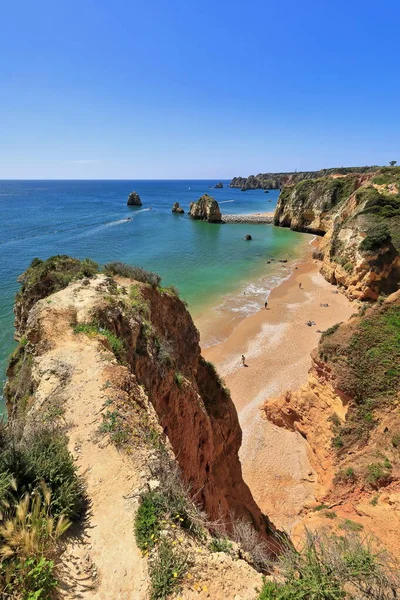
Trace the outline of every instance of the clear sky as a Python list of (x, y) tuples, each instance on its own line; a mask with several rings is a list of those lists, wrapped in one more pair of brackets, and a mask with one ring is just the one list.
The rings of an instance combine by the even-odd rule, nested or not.
[(390, 160), (400, 160), (400, 73), (399, 64), (400, 32), (400, 1), (333, 0), (229, 0), (2, 0), (0, 16), (0, 179), (24, 178), (222, 178), (268, 171), (313, 169), (360, 164), (385, 164)]

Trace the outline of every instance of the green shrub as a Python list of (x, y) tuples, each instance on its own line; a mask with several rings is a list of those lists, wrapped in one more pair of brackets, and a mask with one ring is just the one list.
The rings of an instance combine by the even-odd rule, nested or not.
[(70, 519), (76, 519), (80, 517), (84, 508), (84, 494), (82, 482), (78, 476), (73, 458), (68, 450), (66, 436), (44, 427), (35, 430), (26, 438), (20, 440), (8, 432), (4, 433), (0, 442), (0, 474), (13, 476), (19, 493), (31, 493), (40, 488), (43, 481), (51, 492), (51, 513), (56, 518), (63, 514)]
[(349, 467), (345, 469), (339, 469), (339, 470), (335, 475), (334, 479), (334, 483), (340, 483), (351, 484), (355, 482), (356, 480), (356, 475), (354, 469), (351, 467)]
[(187, 555), (178, 549), (175, 549), (168, 540), (163, 539), (158, 547), (156, 557), (150, 564), (149, 572), (151, 584), (151, 591), (150, 596), (151, 600), (164, 600), (169, 597), (173, 592), (177, 592), (184, 577), (190, 565)]
[(336, 332), (342, 323), (340, 322), (341, 323), (337, 323), (330, 327), (321, 334), (321, 341), (323, 341), (323, 339), (332, 335)]
[(391, 236), (390, 232), (386, 223), (379, 223), (367, 230), (366, 236), (361, 242), (359, 246), (360, 251), (367, 253), (372, 253), (378, 250), (382, 247), (388, 245), (391, 241)]
[(107, 276), (120, 276), (135, 280), (140, 282), (149, 284), (153, 287), (158, 287), (161, 282), (161, 277), (157, 274), (136, 266), (130, 265), (120, 262), (111, 262), (104, 265), (104, 271)]
[(161, 494), (157, 492), (149, 492), (141, 498), (140, 505), (136, 514), (134, 528), (136, 541), (139, 548), (143, 551), (148, 549), (155, 545), (161, 529), (161, 525), (160, 521), (162, 518), (164, 510), (164, 500)]
[(339, 528), (346, 531), (357, 532), (362, 530), (363, 529), (363, 525), (359, 523), (357, 523), (349, 519), (345, 519), (342, 523), (339, 524)]
[(334, 519), (338, 516), (337, 515), (334, 511), (328, 510), (327, 510), (323, 512), (323, 516), (329, 519)]
[(113, 411), (107, 410), (105, 414), (102, 414), (103, 421), (99, 428), (99, 433), (109, 433), (111, 441), (113, 441), (117, 446), (121, 446), (127, 442), (130, 438), (130, 434), (128, 429), (122, 416), (119, 412), (115, 410)]
[(179, 388), (180, 387), (184, 381), (184, 377), (180, 372), (176, 372), (175, 375), (175, 381)]
[(233, 546), (229, 539), (225, 537), (213, 537), (212, 540), (209, 545), (209, 548), (211, 552), (224, 552), (229, 554), (232, 550)]
[(311, 533), (306, 530), (306, 539), (299, 551), (287, 545), (278, 560), (277, 567), (283, 579), (278, 581), (265, 581), (257, 600), (336, 600), (370, 598), (385, 600), (395, 599), (400, 582), (398, 571), (389, 558), (374, 552), (368, 538), (363, 541), (353, 532), (347, 535), (337, 536), (324, 533)]
[(372, 488), (377, 489), (388, 484), (392, 480), (391, 473), (391, 469), (392, 467), (389, 461), (382, 463), (372, 463), (367, 466), (367, 472), (366, 481)]

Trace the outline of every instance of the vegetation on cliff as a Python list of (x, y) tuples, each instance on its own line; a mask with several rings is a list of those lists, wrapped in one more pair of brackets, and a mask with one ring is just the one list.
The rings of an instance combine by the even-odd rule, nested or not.
[(344, 175), (352, 173), (372, 173), (378, 170), (377, 166), (366, 166), (362, 167), (345, 167), (325, 169), (317, 171), (273, 173), (261, 173), (255, 176), (251, 174), (248, 178), (238, 177), (234, 177), (230, 183), (230, 187), (239, 187), (245, 190), (254, 189), (280, 189), (287, 185), (293, 185), (304, 180), (318, 179), (330, 176), (335, 174)]
[[(352, 318), (350, 322), (339, 327), (330, 335), (325, 336), (321, 342), (318, 350), (320, 359), (328, 365), (335, 382), (335, 388), (352, 401), (348, 402), (348, 411), (344, 422), (337, 417), (332, 419), (332, 426), (334, 433), (333, 444), (339, 456), (344, 456), (352, 447), (361, 448), (368, 442), (372, 430), (376, 428), (382, 419), (386, 420), (389, 414), (393, 413), (386, 435), (380, 439), (381, 462), (387, 467), (382, 470), (390, 471), (399, 461), (391, 441), (400, 431), (400, 422), (396, 415), (399, 401), (400, 377), (400, 298), (394, 301), (379, 303), (361, 316)], [(372, 470), (360, 470), (366, 480), (371, 481)], [(353, 468), (352, 479), (356, 473)], [(386, 475), (386, 481), (392, 478)]]
[(274, 218), (274, 224), (295, 230), (303, 231), (325, 236), (313, 256), (323, 261), (321, 272), (329, 281), (343, 286), (352, 298), (369, 299), (376, 300), (381, 293), (389, 294), (397, 289), (400, 278), (400, 195), (399, 191), (400, 167), (386, 167), (365, 174), (353, 173), (343, 176), (308, 179), (296, 184), (284, 187), (280, 195)]
[(397, 567), (388, 556), (375, 550), (369, 538), (363, 539), (354, 534), (346, 536), (331, 536), (324, 533), (312, 533), (307, 530), (305, 541), (298, 550), (288, 546), (279, 560), (279, 579), (266, 581), (257, 600), (364, 600), (369, 597), (378, 600), (391, 600), (396, 598), (400, 583)]

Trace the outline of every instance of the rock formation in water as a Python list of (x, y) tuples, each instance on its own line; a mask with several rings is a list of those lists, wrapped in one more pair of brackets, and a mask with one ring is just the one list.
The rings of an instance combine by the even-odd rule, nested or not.
[(184, 213), (184, 209), (180, 206), (179, 202), (175, 202), (173, 205), (172, 210), (173, 213), (177, 213), (182, 214)]
[[(308, 442), (312, 464), (318, 475), (317, 497), (320, 506), (333, 507), (342, 517), (359, 522), (359, 530), (364, 525), (384, 542), (385, 546), (398, 556), (397, 533), (400, 529), (400, 415), (399, 411), (400, 393), (400, 290), (365, 311), (366, 305), (347, 322), (333, 326), (322, 334), (318, 348), (312, 353), (312, 364), (307, 383), (296, 392), (288, 392), (280, 398), (265, 403), (264, 411), (268, 419), (277, 425), (300, 433)], [(311, 526), (318, 518), (318, 514), (311, 510), (304, 524)]]
[(214, 187), (214, 189), (219, 189), (224, 187), (222, 182), (217, 183)]
[(221, 223), (222, 219), (221, 214), (218, 203), (214, 198), (209, 196), (208, 194), (203, 194), (197, 201), (190, 204), (190, 209), (189, 214), (192, 219), (199, 220), (207, 221), (211, 223)]
[(315, 179), (328, 176), (334, 174), (364, 173), (377, 171), (379, 167), (340, 167), (342, 168), (324, 169), (319, 171), (297, 172), (275, 173), (267, 173), (255, 175), (251, 175), (248, 177), (234, 177), (230, 183), (230, 187), (240, 188), (244, 191), (252, 189), (280, 189), (286, 185), (292, 185), (306, 179)]
[(142, 206), (142, 202), (138, 193), (134, 191), (130, 193), (128, 197), (127, 204), (129, 206)]
[(400, 168), (381, 168), (378, 172), (362, 174), (351, 174), (344, 176), (331, 176), (314, 180), (306, 180), (294, 185), (285, 186), (280, 194), (274, 217), (275, 225), (324, 236), (315, 254), (322, 262), (321, 272), (329, 282), (343, 286), (349, 297), (359, 299), (377, 299), (379, 295), (391, 293), (398, 289), (400, 278), (400, 196), (399, 192), (400, 180)]

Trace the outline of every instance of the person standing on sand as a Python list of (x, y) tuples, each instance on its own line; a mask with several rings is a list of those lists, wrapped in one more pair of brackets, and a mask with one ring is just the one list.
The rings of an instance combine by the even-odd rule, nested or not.
[(299, 282), (299, 289), (303, 289), (302, 286), (301, 282)]
[(264, 305), (266, 310), (268, 307), (268, 301), (266, 300)]
[(245, 356), (242, 354), (241, 359), (242, 365), (245, 366), (246, 366)]

